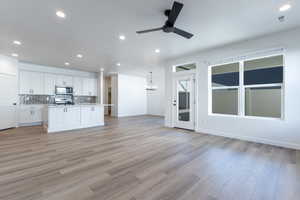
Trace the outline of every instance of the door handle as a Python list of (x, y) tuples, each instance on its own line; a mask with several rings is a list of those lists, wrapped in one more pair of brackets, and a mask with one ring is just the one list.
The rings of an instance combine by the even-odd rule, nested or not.
[(173, 102), (173, 106), (176, 106), (177, 105), (177, 101), (175, 99)]

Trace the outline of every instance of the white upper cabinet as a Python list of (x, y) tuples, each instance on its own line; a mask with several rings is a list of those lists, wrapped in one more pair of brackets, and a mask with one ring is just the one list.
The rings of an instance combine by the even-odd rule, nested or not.
[(44, 94), (47, 95), (55, 95), (55, 91), (56, 79), (57, 75), (53, 74), (49, 74), (48, 73), (44, 74)]
[(79, 77), (73, 77), (73, 92), (75, 96), (79, 96), (83, 95), (83, 78)]
[(73, 91), (74, 95), (79, 96), (97, 96), (97, 79), (95, 78), (80, 77), (74, 76), (74, 77), (66, 75), (47, 73), (36, 72), (30, 71), (21, 70), (19, 80), (19, 94), (42, 95), (55, 95), (55, 86), (64, 87), (73, 87)]
[(83, 95), (86, 96), (97, 96), (97, 79), (91, 78), (83, 78)]
[(72, 87), (73, 85), (73, 77), (71, 76), (61, 75), (57, 75), (56, 82), (56, 86), (65, 87)]
[(24, 71), (20, 71), (19, 87), (20, 89), (19, 93), (22, 94), (43, 95), (44, 93), (44, 74), (39, 72)]

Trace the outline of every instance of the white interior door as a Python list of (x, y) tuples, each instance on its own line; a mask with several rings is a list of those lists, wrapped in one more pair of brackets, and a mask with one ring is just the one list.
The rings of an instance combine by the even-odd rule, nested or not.
[(173, 88), (174, 88), (173, 97), (173, 110), (174, 108), (173, 117), (173, 123), (174, 127), (187, 129), (194, 130), (195, 128), (195, 80), (194, 75), (184, 75), (180, 76), (176, 76), (174, 79)]
[(13, 75), (8, 75), (0, 74), (0, 95), (1, 93), (0, 100), (0, 130), (1, 130), (9, 128), (16, 127), (16, 113), (17, 93), (17, 77)]

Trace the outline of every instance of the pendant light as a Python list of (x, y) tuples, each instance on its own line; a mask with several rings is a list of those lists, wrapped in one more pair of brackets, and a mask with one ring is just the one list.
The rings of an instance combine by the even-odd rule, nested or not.
[(150, 72), (150, 78), (149, 83), (146, 87), (146, 90), (149, 91), (153, 91), (157, 90), (157, 85), (156, 87), (153, 83), (153, 72)]

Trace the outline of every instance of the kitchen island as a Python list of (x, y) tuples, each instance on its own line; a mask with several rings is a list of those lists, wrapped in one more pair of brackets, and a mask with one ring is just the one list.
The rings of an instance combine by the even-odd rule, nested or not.
[(100, 104), (81, 104), (77, 105), (47, 105), (44, 110), (43, 119), (43, 124), (46, 129), (48, 133), (58, 132), (72, 130), (86, 128), (101, 126), (104, 126), (104, 106)]

